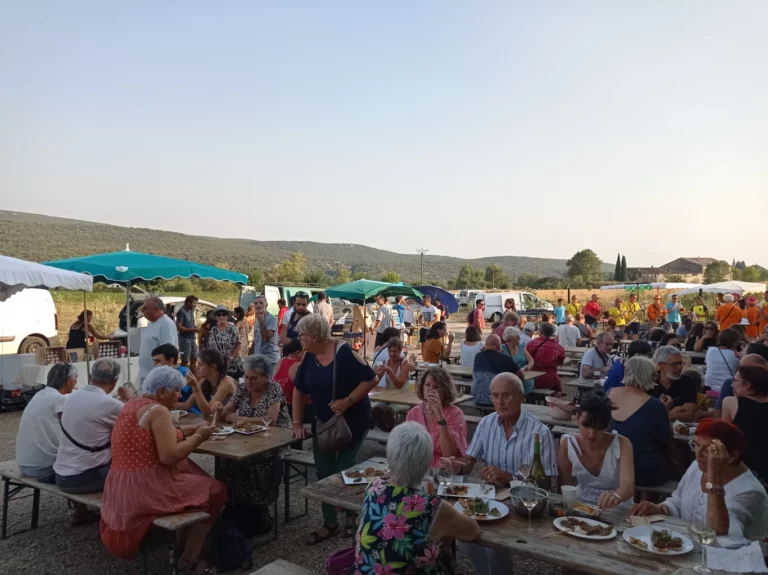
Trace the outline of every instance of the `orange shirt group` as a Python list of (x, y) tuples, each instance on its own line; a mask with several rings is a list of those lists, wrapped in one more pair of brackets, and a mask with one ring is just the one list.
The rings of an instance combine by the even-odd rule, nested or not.
[(718, 307), (715, 315), (715, 319), (720, 326), (720, 330), (725, 330), (732, 326), (740, 323), (742, 318), (745, 317), (745, 310), (743, 310), (735, 303), (723, 303)]

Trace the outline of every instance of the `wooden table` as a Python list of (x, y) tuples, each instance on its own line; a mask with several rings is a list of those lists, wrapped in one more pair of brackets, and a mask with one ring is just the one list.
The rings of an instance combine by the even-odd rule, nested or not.
[[(443, 369), (448, 373), (454, 377), (464, 379), (473, 379), (473, 368), (454, 365), (442, 365)], [(545, 372), (530, 370), (532, 371), (524, 371), (524, 380), (527, 381), (545, 374)], [(432, 366), (420, 362), (415, 368), (416, 372), (424, 371)]]
[(706, 357), (706, 352), (701, 352), (689, 351), (681, 350), (681, 353), (691, 358), (692, 359), (705, 359)]
[(569, 346), (564, 348), (566, 354), (578, 355), (582, 355), (589, 349), (585, 347)]
[[(512, 511), (502, 520), (481, 523), (481, 533), (475, 543), (519, 556), (567, 568), (573, 572), (591, 575), (645, 575), (650, 574), (669, 575), (686, 573), (700, 561), (700, 551), (698, 547), (688, 554), (676, 556), (657, 556), (637, 550), (624, 541), (621, 533), (614, 539), (603, 542), (587, 541), (567, 535), (561, 535), (545, 538), (541, 536), (555, 532), (551, 517), (534, 519), (536, 533), (530, 534), (526, 531), (528, 520)], [(338, 473), (305, 487), (301, 492), (304, 496), (359, 513), (362, 509), (364, 489), (357, 485), (345, 486), (341, 477)], [(626, 513), (615, 510), (602, 512), (601, 520), (614, 524), (619, 532), (629, 527)], [(670, 518), (667, 522), (653, 525), (671, 527), (683, 532), (687, 531), (687, 524), (682, 520)], [(551, 494), (551, 500), (560, 501), (559, 495)]]
[(557, 419), (552, 417), (550, 408), (548, 406), (531, 404), (523, 404), (522, 407), (527, 414), (531, 415), (547, 426), (558, 426), (576, 429), (579, 427), (575, 417), (572, 417), (568, 420)]
[[(399, 389), (393, 388), (375, 388), (369, 393), (369, 397), (372, 401), (413, 406), (420, 405), (423, 401), (417, 397), (416, 393), (404, 388)], [(452, 402), (455, 405), (472, 400), (472, 395), (464, 394)]]

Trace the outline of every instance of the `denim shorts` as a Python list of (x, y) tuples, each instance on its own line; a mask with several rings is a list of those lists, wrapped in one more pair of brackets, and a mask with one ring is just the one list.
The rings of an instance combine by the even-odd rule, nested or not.
[(197, 357), (198, 353), (198, 345), (195, 338), (179, 338), (179, 353), (181, 361), (188, 362)]

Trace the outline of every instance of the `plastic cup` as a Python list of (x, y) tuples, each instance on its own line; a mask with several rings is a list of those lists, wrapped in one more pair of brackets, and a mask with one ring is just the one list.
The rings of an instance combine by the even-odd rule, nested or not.
[(561, 487), (562, 496), (562, 500), (565, 505), (570, 509), (576, 501), (577, 487), (565, 485)]

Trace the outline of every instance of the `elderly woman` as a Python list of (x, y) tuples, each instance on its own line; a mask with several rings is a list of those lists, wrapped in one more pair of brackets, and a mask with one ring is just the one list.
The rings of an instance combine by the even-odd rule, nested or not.
[(725, 329), (720, 332), (717, 339), (717, 346), (708, 348), (706, 355), (705, 362), (707, 367), (705, 375), (705, 383), (711, 390), (719, 392), (723, 384), (726, 380), (734, 377), (739, 365), (739, 358), (736, 353), (741, 343), (742, 339), (739, 333), (732, 329)]
[[(626, 360), (623, 371), (623, 387), (613, 387), (609, 392), (609, 396), (614, 406), (612, 413), (611, 429), (629, 440), (633, 448), (635, 477), (636, 484), (644, 486), (657, 486), (662, 484), (673, 476), (672, 469), (673, 435), (666, 409), (659, 399), (649, 396), (648, 392), (655, 387), (656, 366), (644, 353)], [(638, 340), (629, 345), (644, 344), (650, 349), (649, 343)]]
[[(238, 523), (247, 535), (264, 533), (270, 530), (272, 523), (268, 505), (277, 498), (283, 469), (280, 464), (275, 464), (271, 455), (241, 461), (221, 459), (215, 476), (225, 478), (228, 493), (227, 514), (232, 513), (231, 507), (240, 508), (234, 514), (241, 517), (248, 517), (247, 524)], [(287, 429), (291, 427), (285, 396), (279, 384), (272, 379), (272, 363), (269, 357), (262, 355), (250, 355), (244, 363), (245, 377), (231, 401), (221, 409), (222, 418), (238, 428), (251, 424), (266, 424)]]
[(228, 321), (229, 313), (228, 309), (224, 306), (217, 306), (214, 311), (216, 322), (212, 327), (208, 337), (207, 348), (216, 350), (228, 361), (228, 374), (236, 378), (242, 377), (242, 360), (240, 356), (240, 351), (243, 346), (238, 329)]
[(525, 379), (523, 371), (528, 370), (532, 370), (534, 365), (534, 360), (526, 348), (520, 344), (521, 332), (517, 327), (507, 327), (503, 333), (502, 340), (504, 343), (502, 346), (502, 353), (512, 358), (518, 368), (516, 374), (523, 382), (526, 395), (532, 391), (534, 387), (535, 381)]
[(558, 460), (559, 459), (560, 485), (578, 485), (578, 499), (597, 505), (602, 509), (609, 509), (618, 506), (629, 508), (634, 494), (635, 479), (633, 447), (629, 440), (615, 432), (610, 431), (612, 420), (612, 402), (601, 390), (587, 394), (582, 400), (577, 411), (577, 416), (579, 433), (575, 435), (565, 434), (561, 437)]
[(732, 423), (710, 419), (703, 419), (697, 428), (695, 440), (691, 440), (691, 447), (697, 458), (687, 470), (674, 493), (659, 505), (644, 500), (633, 507), (631, 513), (637, 515), (647, 515), (662, 514), (680, 518), (695, 524), (708, 525), (719, 536), (727, 535), (735, 539), (746, 537), (763, 539), (768, 533), (768, 494), (763, 486), (742, 461), (746, 441), (741, 431)]
[(185, 380), (178, 371), (169, 366), (160, 366), (152, 369), (143, 383), (143, 395), (126, 404), (117, 419), (111, 438), (112, 460), (102, 499), (100, 534), (105, 547), (113, 554), (122, 558), (134, 558), (147, 532), (155, 518), (195, 510), (210, 513), (210, 519), (189, 528), (181, 557), (177, 561), (177, 568), (180, 573), (202, 572), (205, 565), (200, 556), (207, 535), (226, 500), (226, 488), (222, 483), (213, 479), (187, 457), (212, 435), (213, 427), (206, 423), (179, 427), (174, 425), (170, 412), (174, 407)]
[(193, 393), (186, 401), (178, 404), (177, 409), (197, 412), (206, 417), (210, 415), (228, 402), (237, 389), (237, 385), (234, 379), (227, 375), (227, 362), (217, 350), (207, 349), (199, 353), (197, 364), (197, 377), (189, 371), (185, 377)]
[(455, 510), (452, 505), (430, 495), (422, 489), (422, 481), (429, 469), (432, 456), (432, 440), (426, 430), (416, 423), (407, 422), (393, 429), (386, 448), (390, 474), (388, 478), (378, 478), (366, 490), (355, 552), (354, 572), (398, 574), (415, 573), (430, 575), (447, 575), (453, 573), (450, 560), (443, 553), (444, 538), (472, 541), (479, 535), (479, 528), (476, 521)]
[[(360, 448), (371, 424), (371, 405), (367, 394), (378, 384), (378, 378), (368, 364), (345, 343), (331, 338), (330, 325), (324, 317), (318, 314), (308, 314), (297, 323), (300, 341), (305, 354), (294, 380), (292, 429), (295, 437), (303, 439), (307, 434), (303, 426), (304, 402), (307, 395), (311, 397), (317, 421), (322, 423), (327, 422), (333, 417), (343, 417), (350, 431), (351, 439), (344, 447), (332, 452), (323, 451), (318, 444), (316, 429), (313, 423), (314, 453), (318, 479), (322, 479), (355, 465)], [(308, 544), (316, 544), (337, 534), (339, 529), (336, 508), (329, 504), (322, 504), (324, 525), (309, 536)], [(354, 513), (348, 512), (345, 526), (345, 535), (350, 536), (354, 533)]]
[(519, 323), (519, 316), (513, 311), (505, 311), (500, 324), (493, 329), (492, 333), (498, 336), (503, 339), (503, 335), (506, 329), (510, 327), (517, 327)]
[(591, 327), (585, 323), (584, 319), (584, 315), (581, 313), (576, 313), (574, 316), (574, 325), (579, 329), (581, 336), (579, 345), (585, 348), (589, 340), (594, 337), (595, 333)]
[(724, 399), (722, 405), (722, 416), (724, 420), (734, 423), (744, 434), (746, 441), (746, 446), (743, 456), (743, 461), (752, 472), (761, 480), (768, 480), (768, 452), (764, 447), (765, 429), (765, 417), (768, 421), (768, 361), (756, 354), (744, 356), (741, 361), (736, 375), (733, 379), (733, 391), (735, 395)]
[(442, 367), (431, 367), (422, 373), (416, 388), (416, 394), (423, 403), (412, 408), (407, 414), (406, 421), (414, 421), (424, 426), (429, 432), (434, 444), (432, 462), (432, 467), (439, 467), (442, 457), (460, 457), (465, 454), (467, 447), (467, 428), (463, 412), (451, 403), (458, 397), (452, 378)]

